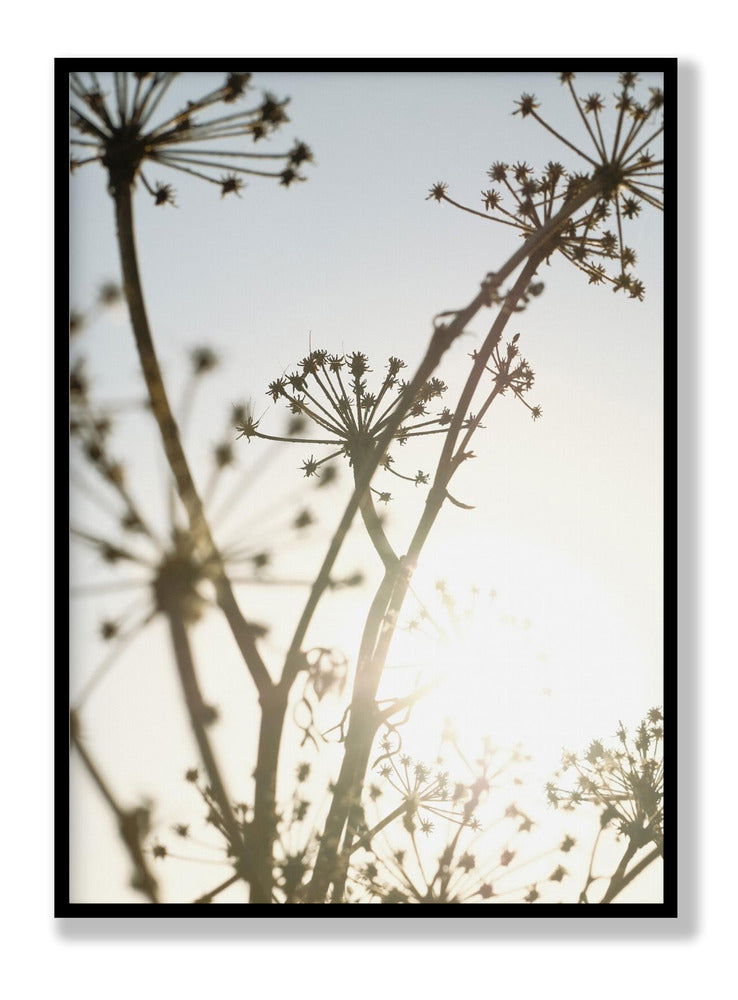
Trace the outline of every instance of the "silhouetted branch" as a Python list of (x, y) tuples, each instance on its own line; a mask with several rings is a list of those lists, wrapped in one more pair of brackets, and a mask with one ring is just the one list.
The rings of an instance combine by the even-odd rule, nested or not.
[(148, 811), (142, 808), (127, 810), (120, 805), (83, 742), (80, 733), (80, 721), (77, 713), (73, 710), (70, 714), (70, 738), (85, 768), (116, 819), (120, 836), (134, 867), (134, 875), (131, 882), (132, 887), (143, 893), (153, 903), (159, 903), (157, 882), (150, 870), (142, 846), (142, 840), (145, 835), (148, 822)]

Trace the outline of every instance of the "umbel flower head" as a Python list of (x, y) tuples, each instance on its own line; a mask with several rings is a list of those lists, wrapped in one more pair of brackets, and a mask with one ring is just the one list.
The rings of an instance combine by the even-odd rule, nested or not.
[[(199, 797), (202, 811), (199, 816), (190, 814), (187, 822), (179, 822), (147, 832), (145, 852), (157, 861), (198, 863), (205, 869), (214, 863), (233, 869), (233, 875), (224, 882), (219, 877), (217, 886), (192, 901), (198, 904), (212, 903), (226, 889), (241, 878), (249, 882), (249, 865), (252, 854), (253, 804), (241, 801), (231, 801), (230, 806), (240, 832), (241, 847), (234, 849), (219, 803), (197, 767), (185, 770), (184, 779)], [(304, 890), (313, 866), (320, 838), (316, 827), (317, 811), (313, 798), (317, 789), (313, 774), (313, 765), (305, 759), (295, 767), (292, 795), (277, 806), (274, 848), (274, 903), (298, 903), (304, 901)], [(163, 843), (163, 839), (175, 842), (174, 850)]]
[[(220, 189), (221, 195), (239, 194), (249, 176), (276, 178), (284, 187), (306, 179), (299, 172), (299, 167), (313, 158), (310, 148), (300, 141), (283, 153), (253, 152), (233, 141), (248, 137), (255, 142), (268, 136), (288, 120), (285, 101), (268, 94), (244, 110), (234, 111), (230, 108), (250, 90), (250, 73), (230, 73), (219, 87), (188, 103), (180, 112), (165, 115), (154, 125), (155, 112), (179, 73), (173, 72), (113, 73), (109, 93), (104, 91), (96, 74), (70, 74), (72, 127), (79, 136), (69, 140), (79, 155), (71, 158), (72, 170), (88, 163), (99, 163), (108, 170), (111, 189), (140, 180), (157, 205), (175, 204), (175, 191), (171, 184), (157, 180), (152, 183), (144, 172), (144, 164), (164, 167), (205, 180)], [(271, 160), (275, 169), (267, 169)]]
[[(508, 389), (530, 412), (533, 420), (539, 420), (542, 414), (542, 406), (532, 405), (524, 398), (532, 390), (535, 380), (535, 374), (527, 360), (521, 356), (518, 344), (519, 334), (515, 334), (509, 343), (502, 345), (498, 341), (491, 353), (490, 364), (485, 366), (485, 370), (492, 375), (495, 394), (504, 395)], [(539, 294), (535, 290), (537, 286), (532, 285), (533, 294)], [(478, 353), (474, 351), (470, 356), (475, 359)]]
[[(356, 862), (351, 873), (352, 901), (377, 900), (382, 903), (461, 903), (536, 902), (544, 891), (544, 884), (560, 884), (568, 873), (559, 860), (575, 845), (572, 837), (535, 856), (528, 852), (526, 840), (536, 823), (509, 798), (501, 808), (496, 799), (508, 782), (504, 780), (512, 765), (524, 759), (517, 749), (508, 755), (485, 740), (482, 756), (472, 764), (464, 758), (473, 775), (470, 783), (449, 780), (447, 772), (439, 772), (388, 748), (384, 740), (379, 772), (402, 798), (402, 805), (364, 833), (362, 846), (371, 852), (369, 861)], [(494, 793), (488, 827), (480, 823), (475, 812)], [(390, 821), (401, 814), (404, 837), (388, 825)], [(418, 831), (426, 836), (418, 840)]]
[(621, 73), (614, 99), (615, 121), (608, 127), (604, 120), (605, 100), (596, 92), (584, 98), (575, 89), (573, 72), (560, 73), (561, 83), (568, 88), (585, 131), (587, 142), (580, 145), (563, 136), (539, 114), (540, 106), (534, 94), (522, 94), (513, 114), (534, 120), (579, 157), (584, 172), (572, 172), (553, 160), (537, 173), (527, 162), (494, 162), (487, 173), (494, 186), (481, 192), (483, 210), (475, 209), (449, 198), (446, 184), (439, 182), (432, 186), (427, 198), (446, 202), (477, 216), (517, 229), (524, 239), (543, 229), (567, 203), (586, 198), (547, 245), (547, 260), (556, 250), (587, 275), (590, 284), (610, 283), (615, 291), (622, 291), (641, 301), (646, 289), (633, 273), (637, 254), (626, 244), (625, 223), (638, 217), (645, 205), (662, 210), (663, 157), (652, 149), (663, 133), (663, 121), (656, 121), (665, 101), (661, 89), (651, 88), (649, 97), (639, 102), (634, 91), (639, 77), (634, 73)]
[[(447, 387), (439, 378), (430, 378), (413, 398), (408, 400), (409, 383), (399, 379), (399, 373), (407, 366), (400, 358), (390, 357), (377, 392), (369, 392), (365, 376), (372, 371), (366, 354), (356, 352), (343, 356), (330, 355), (326, 350), (314, 350), (301, 361), (297, 371), (277, 379), (270, 384), (267, 393), (276, 402), (283, 399), (291, 413), (305, 416), (316, 428), (316, 436), (275, 437), (259, 431), (259, 421), (249, 416), (238, 426), (239, 436), (272, 440), (290, 440), (317, 446), (328, 446), (334, 449), (320, 460), (311, 455), (301, 466), (305, 476), (317, 475), (320, 467), (338, 456), (345, 456), (356, 470), (371, 453), (400, 403), (408, 415), (393, 436), (401, 446), (411, 438), (446, 433), (454, 415), (446, 408), (431, 413), (430, 406), (442, 397)], [(429, 476), (420, 470), (414, 475), (403, 475), (395, 469), (393, 457), (386, 453), (379, 462), (385, 470), (398, 478), (420, 485), (428, 484)], [(382, 502), (392, 499), (389, 493), (372, 490)]]
[[(141, 412), (147, 404), (137, 399), (106, 403), (97, 398), (82, 355), (70, 365), (69, 389), (71, 449), (71, 479), (79, 521), (76, 516), (70, 530), (74, 541), (93, 555), (103, 576), (71, 587), (73, 599), (111, 595), (120, 603), (115, 613), (108, 612), (99, 623), (99, 637), (105, 645), (104, 657), (83, 690), (77, 708), (132, 644), (158, 616), (175, 618), (192, 627), (213, 607), (210, 594), (217, 570), (212, 552), (204, 551), (180, 517), (176, 505), (169, 503), (165, 532), (150, 505), (139, 503), (135, 460), (127, 462), (117, 450), (119, 426), (126, 423), (122, 411)], [(217, 531), (220, 560), (235, 588), (309, 587), (312, 580), (281, 571), (281, 552), (299, 538), (304, 538), (318, 518), (310, 506), (289, 507), (265, 528), (263, 512), (254, 511), (245, 519), (240, 504), (253, 476), (253, 469), (240, 469), (232, 444), (233, 426), (244, 419), (245, 407), (238, 405), (228, 414), (218, 438), (202, 468), (204, 506)], [(339, 689), (345, 675), (345, 665), (327, 649), (307, 659), (304, 675), (318, 701), (332, 689)], [(190, 352), (190, 375), (183, 388), (179, 409), (185, 428), (202, 382), (217, 370), (217, 354), (205, 345)], [(330, 579), (330, 590), (359, 586), (362, 580), (360, 572)], [(269, 628), (258, 621), (248, 622), (254, 640), (264, 636)], [(331, 476), (315, 484), (322, 492)], [(163, 489), (172, 489), (165, 479)]]
[(663, 716), (660, 708), (652, 708), (632, 734), (620, 723), (616, 734), (618, 745), (609, 748), (600, 740), (594, 740), (582, 755), (565, 752), (562, 759), (562, 770), (555, 776), (558, 782), (567, 771), (576, 774), (574, 782), (567, 785), (552, 782), (547, 785), (547, 795), (552, 805), (571, 810), (585, 801), (600, 806), (602, 827), (612, 825), (638, 848), (652, 842), (659, 847), (663, 847)]

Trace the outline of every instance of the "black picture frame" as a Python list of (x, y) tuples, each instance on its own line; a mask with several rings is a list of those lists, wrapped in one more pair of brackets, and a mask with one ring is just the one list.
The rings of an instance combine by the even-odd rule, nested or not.
[[(225, 917), (292, 918), (378, 917), (480, 917), (491, 920), (546, 918), (674, 918), (678, 916), (677, 867), (677, 558), (677, 362), (675, 350), (664, 352), (664, 429), (663, 586), (664, 608), (663, 661), (664, 714), (669, 719), (664, 738), (664, 815), (663, 902), (621, 905), (583, 910), (576, 904), (464, 904), (463, 910), (448, 903), (437, 906), (429, 913), (342, 904), (284, 904), (275, 907), (256, 904), (162, 904), (159, 912), (146, 903), (79, 903), (70, 901), (69, 699), (69, 474), (68, 451), (69, 212), (68, 79), (70, 72), (149, 69), (152, 59), (66, 57), (55, 59), (55, 501), (55, 633), (57, 656), (55, 672), (55, 857), (54, 917), (110, 918), (195, 917), (206, 920)], [(371, 73), (457, 72), (557, 72), (564, 65), (575, 72), (617, 72), (634, 63), (638, 71), (664, 74), (665, 161), (668, 165), (664, 175), (664, 342), (677, 344), (677, 306), (677, 58), (411, 58), (261, 58), (240, 60), (253, 71)], [(157, 60), (157, 68), (187, 71), (229, 71), (233, 59), (184, 59), (167, 57)]]

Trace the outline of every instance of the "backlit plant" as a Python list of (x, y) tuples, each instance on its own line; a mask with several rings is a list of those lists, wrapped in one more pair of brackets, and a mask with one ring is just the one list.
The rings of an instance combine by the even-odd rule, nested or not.
[[(441, 768), (403, 756), (396, 736), (429, 688), (413, 682), (392, 699), (380, 698), (380, 688), (416, 570), (438, 519), (449, 505), (468, 510), (453, 486), (458, 471), (477, 456), (474, 446), (501, 397), (521, 401), (536, 422), (544, 411), (530, 396), (536, 377), (509, 325), (512, 317), (539, 317), (544, 293), (541, 266), (562, 256), (585, 274), (592, 285), (605, 283), (639, 301), (644, 294), (626, 227), (647, 209), (660, 209), (664, 160), (659, 148), (663, 94), (658, 88), (639, 100), (637, 74), (621, 73), (611, 122), (600, 94), (579, 95), (572, 72), (560, 76), (574, 103), (585, 142), (566, 138), (543, 117), (537, 97), (523, 93), (512, 113), (534, 121), (579, 160), (573, 168), (552, 160), (536, 171), (524, 161), (492, 163), (481, 210), (454, 201), (441, 181), (428, 194), (511, 230), (510, 256), (482, 275), (465, 306), (436, 314), (414, 367), (393, 356), (377, 374), (364, 351), (311, 350), (294, 370), (271, 381), (267, 395), (288, 408), (288, 430), (266, 431), (263, 416), (239, 406), (212, 452), (213, 470), (204, 491), (198, 489), (166, 389), (143, 296), (133, 221), (133, 189), (146, 191), (159, 206), (175, 203), (175, 189), (151, 170), (167, 169), (205, 181), (222, 195), (242, 193), (245, 178), (271, 178), (285, 188), (300, 180), (313, 154), (300, 140), (278, 153), (253, 149), (287, 122), (286, 102), (267, 94), (250, 104), (251, 74), (231, 72), (220, 85), (176, 110), (167, 109), (177, 73), (117, 72), (100, 80), (96, 74), (71, 74), (72, 168), (95, 163), (103, 168), (114, 207), (123, 289), (147, 391), (147, 408), (156, 423), (171, 477), (174, 516), (166, 539), (160, 540), (129, 487), (127, 469), (114, 457), (109, 416), (92, 402), (84, 363), (77, 359), (70, 370), (71, 420), (79, 457), (117, 498), (121, 519), (110, 535), (75, 525), (75, 535), (110, 567), (138, 566), (147, 600), (139, 626), (154, 616), (164, 619), (200, 761), (186, 773), (222, 843), (218, 849), (229, 876), (194, 902), (208, 904), (233, 885), (247, 886), (249, 903), (406, 902), (540, 902), (549, 891), (567, 885), (571, 836), (548, 846), (550, 869), (506, 888), (504, 880), (521, 860), (511, 838), (525, 837), (533, 820), (512, 801), (503, 812), (515, 829), (504, 843), (478, 844), (476, 808), (489, 793), (490, 758), (469, 781), (455, 782)], [(318, 570), (305, 581), (306, 597), (284, 650), (267, 649), (265, 632), (243, 611), (237, 565), (245, 560), (255, 585), (269, 580), (270, 546), (233, 547), (219, 543), (210, 509), (220, 476), (233, 465), (237, 437), (298, 444), (307, 449), (300, 469), (322, 489), (345, 458), (354, 480)], [(595, 801), (629, 847), (601, 901), (609, 903), (643, 862), (634, 860), (638, 850), (662, 851), (660, 718), (612, 753), (594, 744), (588, 754), (571, 762), (580, 774), (574, 789), (551, 784), (548, 798), (568, 808)], [(250, 677), (260, 713), (251, 798), (242, 802), (231, 796), (211, 732), (218, 714), (203, 698), (190, 631), (211, 608), (222, 613)], [(327, 592), (361, 583), (365, 573), (337, 574), (335, 566), (358, 513), (379, 559), (378, 580), (364, 620), (356, 656), (346, 658), (329, 636), (315, 638), (316, 612)], [(147, 807), (122, 807), (86, 744), (80, 704), (72, 710), (72, 743), (115, 818), (134, 870), (133, 885), (153, 903), (160, 899), (152, 865), (175, 855)], [(417, 520), (400, 548), (390, 540), (373, 503), (393, 498), (374, 478), (382, 472), (423, 487)], [(288, 734), (317, 757), (332, 733), (337, 765), (323, 806), (312, 793), (312, 760), (301, 761), (286, 794), (279, 785), (281, 755)], [(460, 389), (452, 395), (437, 369), (483, 309), (493, 311), (488, 331), (471, 351)], [(395, 468), (396, 454), (421, 436), (437, 446), (429, 471)], [(433, 835), (437, 819), (453, 827), (428, 866), (418, 846), (420, 837)], [(216, 367), (216, 354), (202, 346), (190, 357), (195, 382)], [(323, 728), (316, 717), (332, 696), (341, 699), (335, 725)], [(102, 624), (102, 638), (113, 643), (128, 632), (113, 619)], [(369, 823), (369, 810), (385, 794), (400, 801)], [(411, 843), (388, 851), (379, 844), (395, 832)], [(191, 841), (190, 823), (173, 826), (167, 835)], [(294, 516), (298, 533), (313, 522), (305, 507)], [(80, 314), (69, 318), (73, 333), (83, 328)]]

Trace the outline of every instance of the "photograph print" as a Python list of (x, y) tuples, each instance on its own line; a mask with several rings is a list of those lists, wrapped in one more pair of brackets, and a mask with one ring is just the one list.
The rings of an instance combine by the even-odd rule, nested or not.
[(671, 662), (674, 622), (673, 455), (675, 292), (675, 60), (423, 59), (390, 60), (244, 59), (243, 70), (223, 60), (57, 59), (57, 499), (58, 577), (56, 914), (67, 916), (193, 915), (333, 916), (382, 914), (361, 907), (444, 904), (431, 914), (497, 917), (676, 916), (674, 691)]

